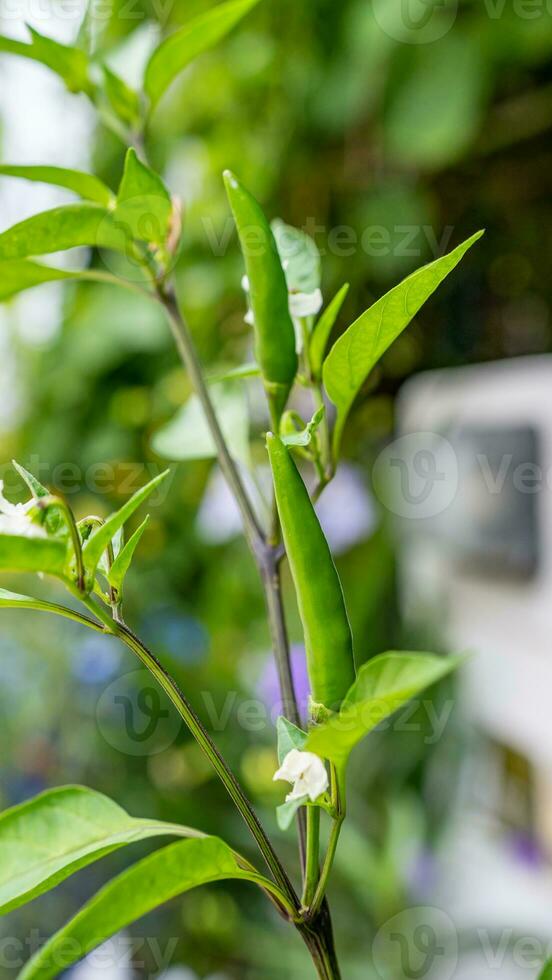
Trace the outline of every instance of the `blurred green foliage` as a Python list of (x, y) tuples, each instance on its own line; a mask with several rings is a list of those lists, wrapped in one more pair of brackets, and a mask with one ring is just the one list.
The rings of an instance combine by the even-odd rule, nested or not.
[[(184, 204), (184, 246), (178, 269), (180, 296), (208, 370), (251, 360), (251, 333), (243, 320), (242, 267), (221, 180), (222, 169), (232, 168), (265, 204), (267, 212), (312, 233), (323, 255), (323, 291), (328, 300), (344, 279), (352, 284), (340, 321), (343, 327), (402, 276), (486, 225), (484, 241), (382, 360), (350, 424), (344, 450), (368, 480), (370, 461), (393, 427), (393, 397), (403, 379), (423, 368), (550, 350), (550, 328), (552, 53), (552, 22), (544, 4), (529, 15), (497, 2), (446, 4), (439, 14), (448, 26), (437, 39), (414, 45), (397, 40), (400, 4), (352, 0), (265, 0), (217, 50), (204, 56), (171, 89), (152, 119), (147, 138), (150, 156)], [(106, 285), (68, 286), (58, 330), (41, 344), (26, 340), (17, 307), (10, 314), (20, 409), (12, 427), (0, 432), (1, 460), (17, 456), (45, 482), (66, 492), (80, 515), (109, 509), (162, 465), (152, 448), (152, 435), (173, 417), (190, 393), (159, 311)], [(74, 625), (4, 612), (0, 652), (2, 743), (0, 805), (9, 805), (49, 785), (82, 781), (117, 798), (130, 812), (178, 820), (215, 832), (224, 818), (227, 838), (244, 847), (243, 831), (184, 731), (158, 754), (130, 755), (109, 742), (97, 706), (108, 685), (136, 668), (121, 648), (84, 637)], [(274, 808), (282, 789), (270, 782), (275, 760), (273, 725), (244, 726), (237, 709), (244, 699), (256, 698), (269, 644), (262, 600), (251, 561), (239, 536), (207, 541), (196, 516), (213, 487), (210, 460), (176, 465), (167, 495), (157, 502), (127, 589), (128, 618), (150, 639), (210, 724), (230, 704), (229, 716), (215, 736), (275, 832)], [(455, 712), (438, 744), (426, 744), (428, 720), (420, 710), (419, 731), (375, 734), (354, 768), (350, 826), (344, 834), (334, 886), (337, 936), (347, 978), (369, 980), (371, 940), (379, 925), (409, 901), (421, 898), (445, 809), (460, 739)], [(302, 951), (246, 888), (220, 885), (171, 904), (135, 927), (139, 936), (177, 937), (172, 963), (185, 962), (202, 977), (217, 971), (234, 978), (303, 977), (308, 969)], [(384, 526), (339, 556), (360, 658), (401, 643), (411, 649), (417, 638), (401, 636), (394, 595), (393, 553)], [(152, 25), (165, 34), (212, 4), (198, 0), (115, 2), (111, 18), (96, 23), (93, 35), (112, 67), (132, 80), (131, 55)], [(1, 924), (0, 936), (27, 936), (34, 926), (49, 934), (109, 874), (101, 864)], [(125, 147), (100, 126), (94, 141), (94, 170), (113, 188), (120, 178)], [(298, 619), (291, 610), (291, 638), (299, 640)], [(216, 527), (220, 513), (211, 509), (203, 520)], [(279, 840), (281, 851), (294, 858), (288, 839)], [(126, 697), (135, 682), (131, 677), (120, 682)], [(116, 854), (105, 861), (115, 868), (126, 860)], [(142, 975), (155, 973), (155, 963), (146, 961)], [(0, 976), (14, 974), (4, 962)], [(339, 523), (340, 497), (333, 500)]]

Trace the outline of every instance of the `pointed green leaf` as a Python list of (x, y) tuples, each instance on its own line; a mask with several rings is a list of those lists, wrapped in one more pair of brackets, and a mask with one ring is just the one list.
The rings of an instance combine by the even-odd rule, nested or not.
[(270, 222), (285, 275), (289, 293), (311, 293), (320, 288), (321, 282), (320, 255), (314, 240), (307, 234), (301, 230), (288, 225), (278, 218)]
[(150, 855), (110, 882), (86, 904), (74, 918), (45, 944), (33, 957), (20, 974), (20, 980), (46, 980), (57, 975), (117, 932), (163, 903), (200, 885), (228, 879), (238, 879), (250, 881), (262, 887), (270, 887), (270, 883), (258, 873), (241, 866), (234, 852), (221, 839), (214, 837), (175, 842)]
[(382, 722), (412, 698), (459, 666), (463, 658), (446, 658), (424, 653), (402, 653), (390, 652), (374, 658), (361, 668), (339, 711), (327, 721), (312, 729), (304, 748), (343, 767), (353, 747)]
[(122, 589), (124, 580), (133, 558), (136, 549), (146, 528), (149, 521), (148, 515), (117, 555), (110, 570), (108, 570), (107, 578), (111, 586), (122, 596)]
[(335, 343), (324, 363), (323, 378), (327, 393), (337, 409), (337, 419), (334, 434), (335, 455), (337, 456), (344, 424), (354, 401), (368, 375), (382, 355), (411, 321), (415, 315), (440, 284), (458, 264), (467, 251), (482, 235), (481, 230), (450, 253), (419, 269), (385, 295), (355, 321)]
[[(18, 473), (24, 481), (35, 499), (50, 496), (50, 491), (39, 482), (35, 477), (16, 461), (12, 459), (12, 464)], [(67, 533), (67, 527), (63, 516), (59, 508), (49, 507), (46, 512), (44, 522), (45, 529), (51, 534), (55, 534), (62, 530), (65, 537)]]
[(61, 281), (79, 278), (77, 274), (64, 270), (52, 268), (25, 259), (9, 261), (0, 261), (0, 302), (8, 300), (19, 293), (47, 282)]
[[(281, 435), (282, 442), (290, 448), (297, 447), (307, 447), (311, 442), (313, 436), (324, 418), (325, 412), (325, 406), (321, 406), (314, 414), (306, 426), (301, 430)], [(282, 420), (284, 424), (282, 434), (285, 427), (285, 414)]]
[[(123, 225), (115, 222), (113, 214), (105, 208), (93, 203), (80, 203), (58, 207), (35, 215), (15, 225), (0, 235), (0, 260), (11, 260), (46, 254), (82, 246), (111, 248), (126, 254), (130, 243)], [(49, 278), (61, 278), (59, 274)], [(4, 266), (0, 265), (0, 276)]]
[(15, 572), (42, 572), (62, 577), (65, 566), (67, 554), (67, 547), (65, 542), (58, 538), (36, 537), (19, 536), (0, 533), (0, 570)]
[(105, 93), (110, 104), (117, 117), (124, 123), (132, 128), (136, 128), (140, 122), (141, 108), (138, 93), (133, 89), (120, 77), (113, 72), (105, 63), (103, 67)]
[(106, 796), (81, 786), (69, 786), (45, 792), (26, 802), (0, 813), (0, 914), (3, 915), (53, 888), (72, 874), (118, 848), (147, 838), (165, 835), (203, 837), (200, 833), (189, 828), (153, 820), (132, 818), (119, 806)]
[(83, 549), (83, 557), (86, 571), (90, 580), (94, 575), (100, 558), (117, 532), (140, 506), (162, 482), (168, 476), (169, 470), (166, 470), (139, 490), (116, 512), (108, 517), (104, 524), (94, 530), (85, 543)]
[[(157, 432), (152, 441), (153, 449), (162, 457), (178, 461), (215, 458), (217, 454), (215, 446), (199, 399), (194, 394), (167, 424)], [(244, 462), (249, 462), (249, 420), (247, 398), (241, 386), (214, 385), (211, 390), (213, 404), (224, 435), (233, 457)]]
[(45, 487), (28, 471), (20, 464), (16, 460), (12, 460), (12, 464), (18, 473), (24, 481), (34, 497), (37, 498), (48, 496), (50, 495), (50, 491)]
[(259, 0), (230, 0), (212, 8), (205, 13), (191, 20), (175, 33), (162, 42), (152, 55), (146, 69), (144, 83), (144, 88), (154, 107), (175, 78), (198, 56), (218, 43), (256, 4)]
[(135, 288), (125, 280), (98, 269), (83, 269), (72, 271), (51, 267), (28, 259), (0, 260), (0, 302), (8, 301), (19, 293), (46, 283), (60, 281), (95, 281), (107, 283), (129, 289)]
[(210, 385), (228, 381), (253, 378), (261, 376), (260, 367), (254, 361), (237, 367), (226, 370), (221, 370), (216, 374), (209, 376), (206, 380)]
[(303, 750), (308, 735), (283, 716), (280, 716), (277, 721), (278, 757), (280, 765), (282, 765), (287, 755), (294, 749)]
[(280, 830), (287, 831), (291, 825), (299, 808), (308, 803), (308, 797), (306, 795), (298, 799), (291, 800), (282, 804), (277, 807), (276, 812), (277, 823)]
[(6, 590), (0, 589), (0, 608), (23, 609), (52, 613), (68, 619), (81, 623), (85, 622), (90, 628), (96, 629), (101, 632), (103, 628), (97, 624), (71, 609), (60, 605), (20, 594), (10, 592)]
[(545, 965), (542, 971), (539, 976), (539, 980), (552, 980), (552, 958)]
[(341, 288), (320, 316), (314, 328), (311, 338), (309, 350), (311, 370), (315, 378), (321, 378), (322, 366), (330, 336), (345, 299), (349, 290), (349, 284), (345, 283)]
[(0, 52), (22, 56), (43, 64), (61, 77), (69, 90), (74, 93), (83, 91), (91, 94), (93, 88), (88, 75), (89, 67), (89, 61), (85, 52), (78, 48), (67, 46), (41, 34), (33, 28), (28, 27), (31, 38), (30, 44), (0, 36)]
[(109, 188), (98, 178), (87, 173), (53, 166), (25, 166), (2, 164), (0, 168), (0, 175), (24, 179), (29, 181), (46, 183), (51, 185), (65, 188), (74, 192), (82, 198), (107, 207), (114, 203), (115, 197)]
[(164, 245), (167, 239), (172, 209), (171, 197), (160, 177), (139, 159), (134, 149), (130, 147), (126, 156), (124, 171), (117, 197), (116, 221), (125, 226), (130, 237), (150, 243)]

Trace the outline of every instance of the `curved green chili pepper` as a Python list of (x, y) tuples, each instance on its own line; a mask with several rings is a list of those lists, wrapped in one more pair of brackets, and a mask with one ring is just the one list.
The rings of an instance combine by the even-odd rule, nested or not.
[(355, 673), (352, 638), (340, 580), (327, 542), (305, 485), (289, 452), (280, 438), (269, 433), (267, 437), (267, 445), (272, 471), (277, 505), (285, 544), (296, 593), (305, 636), (309, 675), (314, 702), (333, 710), (339, 706), (355, 679)]
[(228, 197), (235, 220), (246, 267), (255, 332), (256, 355), (260, 366), (264, 384), (273, 412), (274, 421), (278, 421), (287, 401), (298, 367), (294, 326), (289, 312), (287, 284), (273, 233), (259, 204), (230, 171), (225, 171), (224, 179)]

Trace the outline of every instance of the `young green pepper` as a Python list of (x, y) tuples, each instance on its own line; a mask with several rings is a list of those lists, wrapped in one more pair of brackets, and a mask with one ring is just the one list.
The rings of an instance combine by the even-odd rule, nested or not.
[(287, 448), (279, 437), (268, 433), (267, 444), (284, 541), (297, 596), (299, 610), (305, 636), (309, 676), (315, 712), (317, 704), (333, 711), (338, 708), (355, 679), (355, 673), (352, 638), (340, 580), (327, 542), (305, 485)]
[(294, 326), (289, 312), (287, 284), (273, 233), (259, 204), (230, 171), (225, 171), (224, 178), (227, 194), (235, 220), (246, 267), (254, 325), (256, 354), (270, 406), (273, 425), (277, 423), (285, 407), (298, 367)]

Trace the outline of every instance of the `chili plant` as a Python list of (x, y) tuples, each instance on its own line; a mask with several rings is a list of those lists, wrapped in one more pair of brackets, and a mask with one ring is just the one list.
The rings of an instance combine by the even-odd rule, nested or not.
[[(149, 670), (184, 720), (244, 821), (259, 852), (259, 867), (222, 839), (191, 828), (128, 815), (119, 805), (88, 788), (70, 786), (50, 791), (0, 814), (0, 910), (4, 914), (33, 899), (100, 857), (137, 840), (153, 837), (176, 838), (111, 881), (32, 957), (20, 974), (27, 980), (48, 980), (158, 904), (208, 882), (234, 878), (252, 882), (305, 942), (319, 978), (340, 977), (327, 892), (346, 808), (348, 759), (353, 748), (381, 721), (457, 665), (458, 660), (424, 653), (387, 652), (365, 663), (361, 651), (355, 652), (340, 580), (314, 505), (336, 473), (343, 431), (358, 394), (377, 361), (480, 236), (480, 232), (397, 285), (330, 342), (348, 287), (344, 286), (323, 310), (318, 253), (312, 239), (278, 221), (270, 225), (256, 199), (229, 171), (224, 181), (244, 257), (246, 288), (257, 363), (231, 371), (234, 385), (259, 376), (266, 394), (268, 455), (273, 479), (273, 505), (262, 518), (248, 485), (198, 357), (175, 288), (174, 268), (181, 248), (180, 205), (147, 160), (149, 119), (174, 78), (196, 57), (230, 31), (258, 0), (229, 0), (190, 22), (160, 44), (147, 63), (141, 93), (133, 90), (88, 49), (86, 23), (74, 47), (63, 45), (32, 30), (29, 44), (0, 37), (0, 53), (36, 59), (58, 74), (71, 92), (83, 93), (128, 147), (120, 184), (116, 192), (90, 174), (46, 166), (1, 165), (0, 174), (67, 187), (81, 200), (37, 214), (0, 234), (0, 300), (8, 300), (22, 291), (55, 280), (98, 280), (138, 292), (145, 302), (160, 304), (204, 415), (218, 461), (241, 512), (244, 531), (264, 594), (284, 707), (277, 725), (279, 768), (274, 777), (292, 785), (276, 816), (286, 832), (295, 822), (300, 846), (298, 868), (285, 868), (245, 792), (176, 680), (124, 620), (124, 581), (147, 521), (124, 543), (124, 526), (167, 474), (148, 483), (105, 521), (92, 516), (77, 520), (68, 504), (16, 463), (31, 498), (17, 506), (0, 495), (0, 570), (53, 576), (68, 593), (68, 604), (0, 590), (0, 606), (64, 616), (99, 634), (117, 637)], [(304, 632), (312, 697), (307, 725), (302, 727), (292, 678), (280, 570), (288, 560)], [(95, 263), (73, 272), (36, 260), (41, 256), (84, 245), (121, 256), (106, 272)], [(294, 388), (304, 388), (312, 398), (312, 418), (304, 420), (292, 406)], [(330, 822), (328, 847), (321, 853), (321, 820)]]

